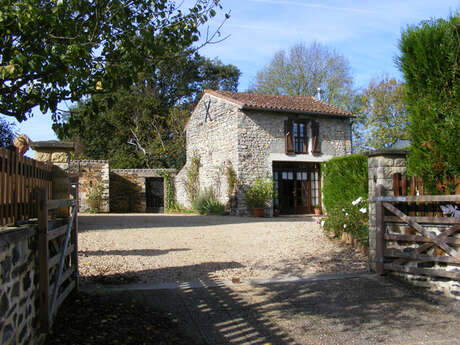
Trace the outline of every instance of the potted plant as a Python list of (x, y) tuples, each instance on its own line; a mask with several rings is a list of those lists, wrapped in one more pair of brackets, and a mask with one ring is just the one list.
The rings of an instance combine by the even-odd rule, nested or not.
[(253, 212), (253, 215), (257, 217), (262, 217), (264, 214), (264, 208), (268, 206), (274, 195), (273, 181), (269, 177), (263, 178), (258, 177), (253, 183), (246, 193), (246, 202)]
[(321, 215), (322, 211), (321, 213), (321, 207), (317, 205), (315, 205), (314, 208), (314, 214), (317, 215)]

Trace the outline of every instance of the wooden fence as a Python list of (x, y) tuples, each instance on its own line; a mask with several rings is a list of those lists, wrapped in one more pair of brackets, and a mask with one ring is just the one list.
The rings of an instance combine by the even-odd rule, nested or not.
[(36, 203), (33, 198), (33, 191), (35, 188), (44, 187), (48, 189), (49, 195), (51, 195), (52, 175), (52, 163), (47, 163), (39, 162), (29, 158), (18, 155), (15, 151), (3, 148), (0, 148), (0, 226), (5, 225), (9, 225), (32, 218), (37, 217), (36, 211), (37, 209)]
[[(460, 195), (435, 195), (383, 196), (383, 185), (377, 185), (377, 195), (373, 200), (376, 204), (376, 221), (377, 225), (376, 240), (376, 272), (382, 274), (386, 271), (394, 271), (413, 274), (418, 274), (460, 280), (460, 272), (456, 269), (460, 264), (460, 239), (456, 234), (460, 229), (460, 218), (442, 216), (440, 205), (450, 205), (455, 206), (460, 203)], [(387, 226), (397, 231), (388, 231)]]
[[(416, 176), (407, 177), (398, 173), (393, 174), (393, 185), (394, 195), (398, 197), (401, 196), (421, 196), (425, 195), (425, 191), (422, 179)], [(440, 217), (443, 215), (442, 211), (440, 207), (441, 203), (440, 202), (427, 199), (427, 201), (410, 202), (399, 204), (400, 209), (412, 216), (417, 216)], [(455, 176), (454, 181), (456, 188), (455, 194), (460, 194), (460, 179)], [(440, 193), (444, 190), (443, 186), (440, 182), (437, 188)]]
[[(78, 289), (78, 205), (76, 199), (52, 200), (48, 200), (48, 189), (44, 187), (36, 190), (36, 197), (38, 208), (39, 242), (38, 248), (39, 264), (40, 312), (40, 324), (42, 332), (48, 332), (51, 328), (54, 319), (60, 306), (68, 295), (75, 289)], [(65, 222), (56, 227), (49, 219), (49, 211), (60, 208), (67, 208), (72, 207), (71, 217)]]

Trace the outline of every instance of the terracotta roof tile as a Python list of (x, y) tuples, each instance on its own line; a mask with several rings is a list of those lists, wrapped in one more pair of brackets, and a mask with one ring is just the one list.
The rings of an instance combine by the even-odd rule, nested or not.
[(234, 102), (242, 106), (242, 109), (253, 110), (282, 111), (305, 113), (311, 113), (337, 115), (349, 117), (354, 115), (337, 107), (318, 100), (310, 96), (295, 96), (273, 95), (266, 94), (240, 93), (227, 91), (205, 90), (206, 93)]

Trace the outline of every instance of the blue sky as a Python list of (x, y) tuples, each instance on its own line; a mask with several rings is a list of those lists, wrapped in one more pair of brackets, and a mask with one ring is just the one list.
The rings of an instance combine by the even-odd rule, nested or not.
[[(236, 65), (242, 72), (240, 80), (239, 91), (246, 91), (258, 71), (269, 63), (275, 52), (286, 49), (298, 42), (310, 43), (316, 41), (324, 44), (346, 57), (350, 63), (357, 87), (365, 87), (372, 78), (387, 74), (393, 77), (402, 78), (394, 63), (394, 58), (398, 53), (398, 41), (402, 29), (409, 25), (416, 24), (425, 19), (445, 17), (460, 8), (460, 1), (446, 0), (375, 1), (313, 0), (221, 0), (225, 11), (231, 11), (231, 17), (225, 24), (221, 31), (223, 36), (230, 35), (228, 39), (221, 43), (204, 47), (200, 53), (211, 58), (218, 57), (223, 63)], [(32, 140), (46, 140), (57, 139), (51, 128), (51, 118), (35, 110), (33, 117), (18, 125), (19, 132), (27, 134)], [(214, 25), (219, 24), (217, 18)]]

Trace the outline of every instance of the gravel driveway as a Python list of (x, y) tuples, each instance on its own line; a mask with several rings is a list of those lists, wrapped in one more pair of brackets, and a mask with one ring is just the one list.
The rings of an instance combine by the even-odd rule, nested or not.
[(246, 217), (150, 214), (122, 214), (90, 215), (80, 214), (79, 219), (79, 242), (80, 272), (82, 279), (93, 279), (109, 283), (132, 282), (155, 283), (220, 280), (266, 278), (298, 276), (322, 272), (349, 272), (363, 270), (367, 267), (367, 258), (347, 246), (325, 236), (319, 227), (311, 218), (303, 217), (254, 218)]

